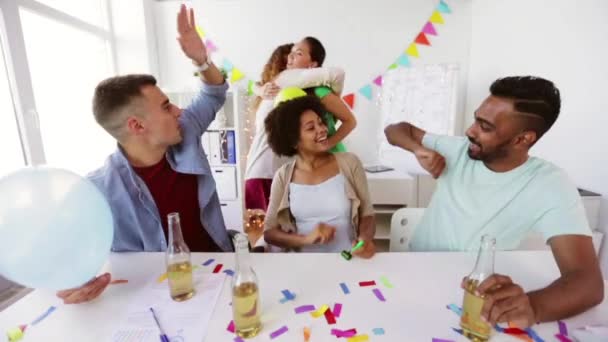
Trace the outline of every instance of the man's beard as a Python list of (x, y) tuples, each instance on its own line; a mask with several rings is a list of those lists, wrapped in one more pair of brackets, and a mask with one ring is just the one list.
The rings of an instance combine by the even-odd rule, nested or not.
[(467, 153), (470, 158), (474, 160), (479, 160), (485, 163), (493, 162), (493, 161), (504, 158), (508, 155), (508, 151), (507, 147), (512, 139), (507, 139), (507, 140), (497, 145), (492, 151), (484, 152), (483, 146), (470, 137), (468, 137), (470, 143), (475, 145), (479, 147), (479, 154), (472, 154), (470, 149), (468, 149)]

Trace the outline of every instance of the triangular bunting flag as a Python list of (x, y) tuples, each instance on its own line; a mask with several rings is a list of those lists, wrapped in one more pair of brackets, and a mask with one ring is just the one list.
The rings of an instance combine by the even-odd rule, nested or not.
[(225, 59), (224, 58), (222, 65), (224, 69), (228, 72), (232, 70), (234, 67), (232, 63), (229, 60)]
[(376, 77), (373, 82), (378, 86), (380, 86), (381, 88), (383, 80), (381, 75), (377, 77)]
[(253, 95), (253, 87), (255, 82), (253, 80), (249, 80), (248, 83), (247, 89), (247, 93), (249, 96)]
[(201, 38), (204, 38), (205, 36), (205, 34), (203, 30), (200, 26), (197, 25), (196, 28), (196, 30), (198, 34)]
[(424, 27), (423, 26), (422, 32), (429, 35), (433, 35), (437, 36), (437, 33), (434, 27), (431, 22), (427, 22)]
[(443, 19), (438, 11), (434, 11), (432, 15), (429, 20), (431, 22), (437, 24), (442, 24), (444, 23)]
[(413, 42), (408, 48), (406, 51), (406, 54), (413, 57), (419, 57), (419, 54), (416, 46)]
[(369, 100), (373, 99), (372, 98), (372, 88), (370, 84), (368, 84), (359, 89), (359, 93), (366, 97)]
[(409, 67), (410, 66), (410, 62), (408, 56), (404, 54), (402, 54), (399, 58), (397, 62), (400, 65), (405, 67)]
[(447, 14), (451, 13), (451, 11), (448, 5), (442, 0), (439, 5), (438, 4), (437, 10), (442, 13), (447, 13)]
[(430, 46), (431, 45), (427, 38), (423, 32), (420, 32), (416, 38), (415, 41), (415, 43), (422, 45), (426, 45)]
[(239, 69), (233, 67), (231, 77), (231, 82), (236, 82), (242, 79), (243, 79), (244, 75)]
[(399, 66), (395, 63), (391, 64), (388, 68), (388, 70), (392, 70), (397, 68)]
[(217, 51), (217, 47), (214, 44), (210, 39), (207, 39), (205, 43), (206, 47), (208, 53), (213, 53), (211, 52)]
[(351, 94), (348, 94), (344, 96), (343, 95), (343, 99), (348, 105), (351, 109), (354, 109), (354, 104), (355, 96), (352, 92)]

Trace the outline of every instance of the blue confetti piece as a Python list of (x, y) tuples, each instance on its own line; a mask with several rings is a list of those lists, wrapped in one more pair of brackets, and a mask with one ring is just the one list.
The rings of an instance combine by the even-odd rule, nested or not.
[(295, 295), (288, 290), (286, 289), (281, 291), (283, 294), (285, 298), (285, 299), (289, 300), (293, 300), (295, 299)]
[(461, 335), (465, 336), (463, 330), (461, 329), (453, 328), (451, 329)]
[(35, 325), (42, 321), (43, 320), (53, 312), (57, 309), (56, 308), (55, 306), (50, 306), (49, 309), (29, 324), (31, 325)]
[(459, 316), (462, 316), (462, 309), (458, 306), (454, 304), (450, 304), (446, 306), (447, 308), (455, 313)]
[(348, 294), (350, 293), (349, 289), (345, 283), (340, 283), (340, 286), (342, 290), (345, 293), (343, 294)]
[(222, 272), (230, 276), (233, 276), (234, 275), (234, 271), (230, 269), (226, 269)]
[(376, 328), (372, 329), (372, 332), (376, 335), (384, 335), (385, 333), (384, 329), (382, 328)]
[(534, 330), (530, 328), (525, 328), (527, 329), (524, 329), (532, 339), (536, 342), (544, 342), (544, 340), (539, 336), (538, 336)]
[(204, 266), (208, 266), (214, 262), (216, 260), (214, 259), (209, 259), (202, 264)]
[(280, 303), (283, 304), (289, 301), (290, 300), (286, 298), (282, 298), (281, 300), (280, 298)]

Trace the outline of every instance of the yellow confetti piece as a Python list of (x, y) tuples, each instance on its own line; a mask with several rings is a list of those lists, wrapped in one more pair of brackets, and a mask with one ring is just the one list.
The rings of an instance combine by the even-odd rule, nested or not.
[(201, 27), (197, 25), (196, 28), (196, 30), (200, 37), (203, 38), (205, 37), (205, 33)]
[(408, 55), (414, 57), (419, 57), (418, 49), (417, 48), (415, 43), (413, 43), (407, 48), (406, 53)]
[(24, 335), (23, 331), (18, 326), (7, 331), (7, 336), (9, 341), (12, 342), (18, 341), (22, 339)]
[(444, 21), (439, 12), (436, 9), (436, 12), (435, 10), (429, 20), (431, 22), (437, 24), (444, 24)]
[(327, 305), (323, 305), (322, 307), (317, 310), (313, 312), (311, 312), (311, 316), (314, 318), (318, 318), (324, 315), (324, 314), (329, 308), (329, 306)]
[(167, 273), (165, 273), (161, 275), (157, 280), (158, 283), (162, 283), (163, 281), (167, 279)]
[(239, 69), (235, 68), (233, 68), (231, 76), (231, 82), (235, 82), (240, 80), (243, 79), (244, 75)]
[(360, 342), (369, 341), (369, 336), (366, 334), (362, 334), (364, 335), (359, 335), (352, 337), (348, 338), (347, 341), (350, 342)]

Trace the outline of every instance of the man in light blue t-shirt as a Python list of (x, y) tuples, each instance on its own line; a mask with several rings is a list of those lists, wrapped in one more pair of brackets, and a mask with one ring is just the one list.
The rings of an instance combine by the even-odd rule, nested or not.
[(461, 251), (478, 249), (482, 235), (488, 234), (496, 238), (498, 250), (516, 249), (529, 232), (541, 232), (551, 248), (562, 276), (544, 289), (526, 293), (507, 276), (495, 275), (487, 279), (478, 287), (478, 291), (487, 296), (482, 313), (490, 323), (511, 322), (525, 328), (537, 322), (558, 320), (584, 311), (602, 301), (604, 288), (602, 277), (592, 243), (591, 232), (576, 188), (561, 169), (542, 159), (529, 156), (528, 151), (557, 120), (561, 103), (559, 91), (549, 80), (529, 77), (508, 77), (496, 80), (490, 87), (491, 95), (485, 99), (475, 113), (475, 122), (466, 132), (466, 137), (440, 136), (428, 133), (405, 122), (388, 126), (385, 131), (389, 142), (414, 153), (422, 166), (438, 179), (436, 190), (412, 239), (412, 249), (420, 251)]

